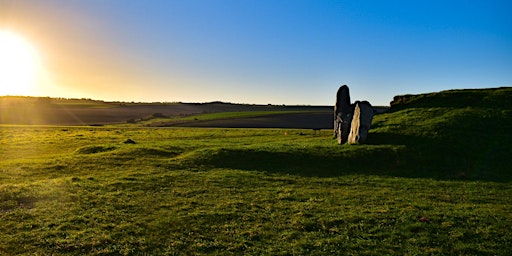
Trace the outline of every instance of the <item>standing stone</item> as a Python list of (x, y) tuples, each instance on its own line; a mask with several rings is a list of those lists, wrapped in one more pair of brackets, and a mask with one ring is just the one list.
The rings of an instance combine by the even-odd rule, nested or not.
[(370, 128), (374, 113), (374, 111), (370, 103), (366, 101), (361, 101), (363, 102), (356, 101), (352, 120), (350, 133), (348, 137), (347, 142), (349, 144), (363, 143), (366, 139)]
[(349, 89), (347, 85), (342, 85), (338, 90), (336, 98), (336, 102), (334, 108), (334, 138), (337, 138), (339, 144), (343, 144), (347, 141), (350, 129), (351, 121), (352, 119), (353, 107), (350, 102), (350, 96)]

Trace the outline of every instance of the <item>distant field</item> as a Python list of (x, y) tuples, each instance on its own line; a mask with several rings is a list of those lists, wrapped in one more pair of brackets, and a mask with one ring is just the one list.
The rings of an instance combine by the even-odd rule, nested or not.
[(264, 111), (262, 112), (252, 111), (246, 112), (229, 112), (210, 114), (197, 115), (181, 118), (150, 120), (146, 123), (149, 126), (176, 127), (206, 127), (229, 128), (288, 128), (311, 129), (333, 129), (333, 115), (332, 111)]
[[(25, 97), (0, 97), (0, 124), (59, 125), (97, 125), (131, 123), (152, 123), (151, 119), (165, 117), (173, 120), (160, 120), (169, 123), (191, 121), (207, 118), (212, 119), (222, 119), (238, 117), (250, 117), (259, 116), (264, 113), (268, 115), (275, 114), (281, 114), (302, 112), (306, 113), (315, 112), (332, 112), (332, 106), (298, 106), (264, 105), (235, 104), (218, 102), (206, 103), (134, 103), (108, 102), (89, 100), (41, 98)], [(226, 116), (226, 113), (235, 113), (236, 116)], [(291, 125), (296, 127), (301, 125)]]
[[(386, 113), (375, 116), (367, 143), (363, 145), (338, 145), (329, 129), (321, 130), (281, 128), (275, 129), (154, 127), (144, 126), (156, 122), (170, 122), (169, 118), (156, 118), (131, 124), (95, 126), (0, 125), (0, 255), (240, 255), (488, 255), (509, 255), (512, 244), (512, 164), (509, 159), (512, 152), (512, 108), (506, 99), (512, 98), (512, 88), (483, 90), (453, 91), (402, 98)], [(267, 117), (256, 113), (252, 117), (233, 110), (231, 114), (221, 114), (175, 117), (196, 123)], [(286, 113), (283, 117), (297, 115), (302, 113)], [(125, 143), (130, 138), (135, 144)]]

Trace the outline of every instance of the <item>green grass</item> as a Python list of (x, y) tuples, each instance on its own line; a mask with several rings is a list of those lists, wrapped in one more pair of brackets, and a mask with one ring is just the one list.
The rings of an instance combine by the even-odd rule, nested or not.
[[(282, 110), (280, 111), (248, 111), (226, 112), (209, 113), (201, 114), (197, 114), (188, 116), (172, 117), (166, 117), (162, 118), (156, 117), (150, 117), (145, 120), (137, 122), (137, 124), (133, 125), (123, 125), (126, 126), (136, 126), (147, 125), (145, 126), (159, 125), (173, 123), (181, 123), (195, 121), (227, 120), (230, 119), (247, 118), (264, 116), (275, 115), (282, 115), (299, 113), (303, 113), (306, 111), (296, 111)], [(310, 112), (315, 112), (313, 111), (307, 111)]]
[[(273, 129), (218, 129), (115, 127), (0, 126), (0, 254), (52, 255), (204, 255), (333, 255), (508, 255), (512, 246), (511, 164), (509, 159), (512, 143), (510, 110), (504, 106), (498, 109), (485, 106), (434, 106), (430, 108), (410, 105), (375, 117), (367, 143), (362, 145), (337, 145), (330, 131), (324, 130), (319, 134), (309, 130)], [(129, 137), (137, 144), (124, 144)]]
[(269, 115), (284, 114), (298, 113), (302, 113), (304, 111), (245, 111), (241, 112), (227, 112), (213, 113), (203, 114), (186, 117), (179, 118), (178, 120), (188, 121), (193, 120), (214, 120), (221, 119), (242, 118), (253, 117)]

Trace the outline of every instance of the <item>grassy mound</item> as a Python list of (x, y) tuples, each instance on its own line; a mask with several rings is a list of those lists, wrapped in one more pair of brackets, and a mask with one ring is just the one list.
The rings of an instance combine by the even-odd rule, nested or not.
[(450, 90), (432, 93), (413, 95), (396, 95), (391, 103), (391, 111), (401, 110), (407, 108), (432, 108), (436, 107), (459, 108), (472, 107), (479, 108), (512, 109), (512, 102), (510, 98), (512, 94), (512, 87), (503, 87), (501, 88), (475, 89), (468, 89)]
[(407, 169), (411, 171), (422, 172), (426, 175), (456, 176), (469, 178), (499, 180), (504, 179), (510, 180), (512, 176), (510, 169), (511, 164), (509, 157), (512, 152), (512, 136), (509, 132), (512, 128), (512, 88), (495, 88), (497, 89), (465, 90), (453, 90), (429, 94), (415, 95), (404, 97), (397, 96), (390, 112), (375, 118), (369, 139), (369, 144), (383, 144), (404, 145), (408, 148), (407, 153), (407, 159), (410, 163)]
[(94, 154), (112, 151), (116, 149), (118, 147), (112, 146), (94, 145), (90, 145), (88, 146), (84, 146), (77, 149), (76, 152), (78, 154)]
[(177, 148), (171, 149), (169, 150), (161, 148), (141, 147), (131, 147), (133, 148), (129, 148), (121, 150), (120, 151), (115, 153), (116, 156), (122, 156), (135, 157), (142, 158), (163, 157), (171, 158), (180, 155), (181, 154), (181, 150)]
[(330, 177), (343, 175), (360, 174), (368, 174), (385, 175), (389, 174), (388, 170), (396, 167), (401, 152), (403, 148), (399, 147), (377, 146), (359, 146), (352, 148), (346, 147), (340, 150), (332, 147), (292, 148), (269, 148), (261, 149), (255, 148), (221, 149), (212, 153), (210, 158), (204, 159), (202, 163), (206, 163), (211, 165), (216, 168), (227, 168), (243, 170), (251, 170), (305, 176)]

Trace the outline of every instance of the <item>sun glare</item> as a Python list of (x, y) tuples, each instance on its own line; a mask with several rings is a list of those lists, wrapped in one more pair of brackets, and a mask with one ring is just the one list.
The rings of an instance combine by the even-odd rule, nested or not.
[(4, 30), (0, 30), (0, 96), (7, 95), (31, 95), (34, 88), (37, 82), (40, 69), (40, 63), (38, 54), (33, 46), (20, 36), (12, 32)]

